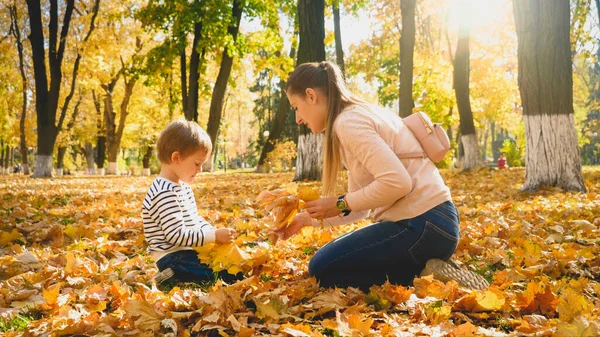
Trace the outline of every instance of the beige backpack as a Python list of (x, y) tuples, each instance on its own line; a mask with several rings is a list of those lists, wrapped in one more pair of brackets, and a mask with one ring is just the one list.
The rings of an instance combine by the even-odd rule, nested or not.
[(398, 156), (401, 159), (428, 158), (435, 162), (443, 160), (450, 147), (450, 143), (447, 134), (441, 125), (432, 123), (428, 115), (422, 112), (417, 112), (403, 119), (404, 124), (410, 129), (420, 144), (423, 150), (422, 152), (415, 152), (402, 154)]

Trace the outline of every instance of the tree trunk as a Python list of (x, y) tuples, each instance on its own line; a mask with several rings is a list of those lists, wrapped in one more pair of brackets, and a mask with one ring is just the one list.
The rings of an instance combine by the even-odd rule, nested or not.
[(5, 151), (4, 140), (2, 139), (0, 139), (0, 175), (4, 175), (7, 172), (5, 167), (4, 166), (4, 159)]
[[(197, 122), (198, 118), (198, 99), (199, 81), (200, 59), (200, 54), (197, 49), (198, 48), (198, 44), (201, 38), (202, 22), (200, 21), (195, 24), (194, 29), (194, 36), (192, 48), (192, 52), (190, 58), (189, 90), (186, 96), (186, 101), (183, 102), (186, 121), (189, 120)], [(204, 48), (202, 53), (204, 56)]]
[(88, 174), (92, 175), (96, 173), (95, 170), (94, 155), (93, 146), (91, 142), (89, 142), (85, 144), (85, 149), (84, 149), (86, 157), (87, 167), (87, 174)]
[[(217, 141), (217, 137), (220, 126), (223, 110), (224, 99), (228, 80), (230, 75), (233, 62), (233, 55), (230, 55), (230, 49), (226, 46), (223, 51), (219, 72), (213, 90), (209, 114), (209, 119), (207, 125), (207, 132), (213, 144)], [(243, 10), (242, 5), (238, 0), (234, 0), (232, 10), (232, 24), (228, 28), (229, 35), (231, 35), (235, 44), (239, 30), (239, 27)], [(212, 161), (207, 161), (203, 167), (208, 171), (212, 171)]]
[[(77, 72), (81, 56), (78, 52), (72, 73), (71, 90), (65, 100), (59, 119), (58, 126), (56, 120), (62, 81), (62, 63), (72, 16), (74, 9), (74, 0), (66, 0), (66, 6), (59, 12), (64, 13), (60, 34), (58, 37), (58, 23), (59, 6), (56, 0), (50, 0), (49, 16), (50, 16), (48, 31), (48, 62), (50, 73), (50, 82), (48, 87), (48, 77), (46, 70), (45, 50), (46, 44), (44, 37), (41, 14), (41, 1), (27, 0), (31, 32), (29, 38), (31, 44), (36, 92), (36, 105), (38, 140), (38, 150), (34, 177), (50, 177), (52, 173), (52, 155), (57, 136), (60, 131), (76, 82)], [(83, 42), (88, 39), (94, 27), (94, 23), (99, 5), (99, 0), (96, 0), (89, 31)]]
[(413, 61), (415, 38), (415, 12), (416, 0), (401, 0), (402, 28), (400, 43), (400, 80), (399, 103), (399, 115), (404, 118), (412, 114), (414, 104), (412, 96), (413, 78)]
[(152, 156), (154, 145), (147, 146), (147, 147), (143, 157), (142, 163), (143, 165), (142, 176), (146, 176), (150, 175), (150, 160)]
[(341, 33), (340, 16), (340, 9), (339, 11), (340, 4), (340, 0), (334, 0), (332, 5), (333, 9), (334, 27), (335, 42), (336, 54), (336, 62), (342, 71), (345, 77), (345, 72), (344, 55), (342, 41)]
[(570, 46), (570, 16), (569, 1), (515, 0), (513, 4), (518, 40), (518, 79), (524, 114), (526, 143), (526, 178), (522, 191), (534, 191), (544, 186), (559, 186), (567, 190), (586, 192), (582, 176), (580, 155), (574, 123), (572, 65)]
[[(71, 119), (67, 125), (67, 130), (72, 130), (74, 126), (79, 113), (79, 108), (82, 99), (81, 94), (74, 108), (73, 115), (72, 113)], [(64, 157), (66, 153), (66, 145), (62, 145), (58, 148), (57, 157), (57, 169), (63, 169)], [(66, 137), (66, 142), (69, 143), (73, 135), (69, 134)]]
[(61, 170), (65, 167), (63, 167), (64, 163), (64, 155), (65, 157), (67, 147), (65, 146), (60, 146), (58, 147), (57, 156), (57, 161), (56, 168)]
[(20, 130), (20, 151), (22, 159), (23, 172), (25, 175), (29, 175), (29, 169), (27, 151), (27, 145), (25, 133), (25, 123), (26, 119), (28, 102), (27, 91), (28, 84), (25, 69), (23, 46), (21, 39), (21, 34), (18, 22), (18, 14), (16, 4), (9, 7), (14, 29), (13, 30), (13, 36), (15, 37), (19, 60), (19, 69), (22, 81), (22, 105), (19, 128)]
[(103, 122), (104, 118), (101, 106), (100, 98), (96, 95), (94, 90), (92, 90), (92, 94), (97, 116), (97, 138), (96, 147), (97, 157), (96, 161), (99, 172), (98, 173), (102, 175), (104, 174), (104, 165), (106, 150), (106, 136), (105, 138), (106, 131)]
[[(325, 60), (325, 56), (324, 40), (325, 36), (324, 21), (324, 0), (299, 0), (298, 5), (299, 35), (299, 44), (297, 65), (309, 62), (320, 62)], [(315, 145), (323, 143), (323, 135), (312, 134), (309, 129), (304, 126), (300, 126), (300, 133), (298, 143), (298, 153), (296, 165), (295, 181), (309, 180), (319, 180), (321, 177), (322, 163), (322, 147)]]
[[(271, 125), (268, 138), (264, 145), (257, 165), (256, 172), (260, 172), (264, 171), (264, 162), (268, 154), (273, 150), (276, 143), (279, 139), (285, 125), (286, 117), (290, 112), (290, 105), (284, 90), (286, 85), (286, 81), (279, 81), (280, 93), (280, 104), (274, 118), (274, 121)], [(292, 47), (289, 55), (292, 60), (295, 56), (295, 48)]]
[(109, 166), (106, 174), (118, 174), (117, 160), (121, 141), (128, 113), (128, 105), (133, 92), (133, 89), (137, 81), (135, 77), (128, 80), (122, 72), (124, 78), (125, 90), (123, 98), (120, 107), (119, 121), (116, 125), (116, 113), (114, 112), (112, 96), (112, 89), (105, 97), (105, 106), (106, 132), (106, 136), (108, 151), (108, 158)]
[(319, 134), (305, 134), (299, 136), (297, 165), (303, 165), (296, 168), (296, 172), (303, 172), (302, 178), (296, 177), (295, 176), (294, 181), (302, 181), (304, 180), (313, 181), (321, 179), (322, 167), (322, 152), (324, 137), (323, 133)]
[(469, 48), (469, 39), (470, 31), (465, 23), (461, 21), (459, 29), (459, 34), (456, 52), (454, 60), (454, 88), (459, 112), (461, 137), (465, 154), (462, 164), (463, 169), (468, 170), (480, 165), (479, 147), (477, 143), (477, 139), (470, 102), (470, 93), (469, 84), (470, 70), (469, 59), (470, 55)]

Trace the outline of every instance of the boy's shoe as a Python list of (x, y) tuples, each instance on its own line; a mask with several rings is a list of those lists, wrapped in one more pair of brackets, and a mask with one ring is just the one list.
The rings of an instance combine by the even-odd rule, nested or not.
[(452, 261), (445, 261), (438, 259), (431, 259), (427, 261), (425, 269), (421, 272), (420, 276), (424, 276), (432, 274), (435, 279), (443, 282), (447, 282), (451, 280), (455, 280), (459, 284), (470, 289), (481, 290), (488, 288), (489, 284), (487, 280), (481, 276), (471, 271), (460, 268)]
[(167, 268), (162, 271), (158, 272), (153, 278), (154, 282), (157, 284), (159, 284), (164, 282), (170, 279), (174, 276), (174, 272), (171, 268)]

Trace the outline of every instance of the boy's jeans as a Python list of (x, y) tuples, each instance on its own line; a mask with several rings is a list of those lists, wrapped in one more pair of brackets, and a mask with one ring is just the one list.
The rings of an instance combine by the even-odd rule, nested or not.
[(366, 291), (374, 284), (383, 284), (388, 278), (391, 283), (406, 285), (411, 285), (414, 277), (422, 271), (427, 260), (434, 258), (446, 260), (455, 252), (460, 235), (458, 213), (452, 202), (447, 201), (414, 218), (393, 222), (380, 222), (362, 228), (342, 236), (330, 242), (316, 252), (309, 264), (309, 273), (320, 281), (321, 286), (328, 287), (336, 286), (341, 287), (354, 286)]
[[(182, 250), (174, 252), (168, 254), (156, 262), (158, 269), (162, 271), (167, 268), (171, 268), (174, 272), (174, 277), (179, 280), (185, 282), (196, 282), (196, 283), (215, 280), (215, 272), (207, 265), (200, 262), (196, 251), (192, 250)], [(232, 283), (243, 278), (242, 272), (235, 275), (233, 275), (224, 270), (217, 273), (217, 277), (228, 283)]]

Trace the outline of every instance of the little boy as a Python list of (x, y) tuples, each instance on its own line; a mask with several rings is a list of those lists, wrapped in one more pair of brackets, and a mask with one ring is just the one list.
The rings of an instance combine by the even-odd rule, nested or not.
[[(209, 157), (212, 149), (211, 141), (207, 133), (194, 121), (176, 120), (167, 125), (160, 135), (157, 144), (158, 159), (161, 163), (161, 171), (150, 187), (141, 207), (145, 238), (149, 245), (148, 250), (160, 271), (154, 278), (155, 282), (160, 283), (172, 278), (185, 282), (198, 282), (214, 280), (214, 271), (207, 265), (201, 263), (192, 247), (197, 247), (214, 242), (218, 244), (231, 243), (234, 239), (235, 233), (234, 229), (224, 228), (216, 229), (198, 214), (195, 198), (190, 184), (201, 171), (202, 165)], [(227, 282), (230, 282), (240, 278), (222, 271), (218, 276)]]

